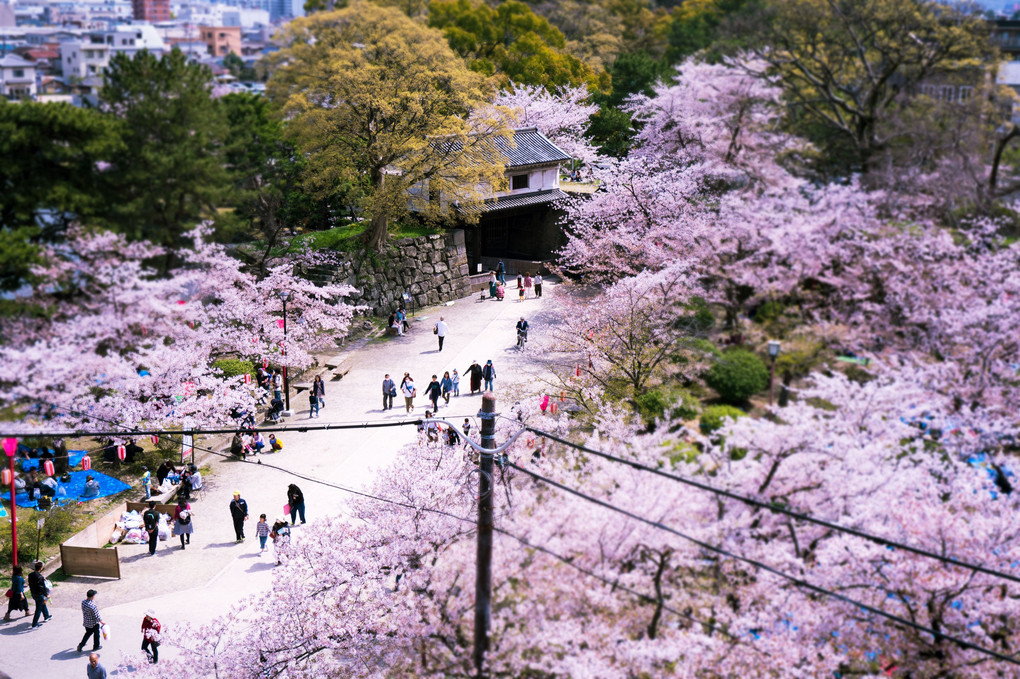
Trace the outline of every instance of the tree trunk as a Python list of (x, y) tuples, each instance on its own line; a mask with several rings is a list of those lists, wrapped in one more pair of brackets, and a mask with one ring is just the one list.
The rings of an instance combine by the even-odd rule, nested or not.
[(377, 214), (372, 217), (369, 227), (365, 235), (365, 240), (366, 246), (370, 249), (378, 252), (382, 251), (387, 241), (388, 229), (388, 217), (384, 214)]

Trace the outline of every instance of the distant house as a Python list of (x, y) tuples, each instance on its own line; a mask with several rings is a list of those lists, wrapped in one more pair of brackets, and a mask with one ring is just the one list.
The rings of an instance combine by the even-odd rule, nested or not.
[(94, 95), (103, 84), (105, 71), (114, 54), (123, 53), (132, 58), (140, 51), (146, 50), (159, 58), (166, 50), (165, 44), (155, 27), (149, 24), (127, 24), (110, 31), (97, 31), (89, 32), (80, 39), (60, 43), (62, 71), (65, 83), (71, 86), (81, 94), (87, 96)]
[(0, 58), (0, 95), (9, 100), (35, 99), (37, 92), (37, 75), (36, 64), (17, 55), (11, 54)]
[(534, 127), (514, 129), (511, 143), (501, 137), (495, 141), (504, 160), (508, 190), (493, 193), (491, 198), (483, 202), (478, 224), (465, 226), (466, 243), (472, 274), (490, 258), (504, 258), (528, 260), (546, 260), (564, 243), (564, 236), (558, 222), (561, 214), (555, 204), (568, 196), (560, 189), (559, 170), (561, 165), (572, 158)]

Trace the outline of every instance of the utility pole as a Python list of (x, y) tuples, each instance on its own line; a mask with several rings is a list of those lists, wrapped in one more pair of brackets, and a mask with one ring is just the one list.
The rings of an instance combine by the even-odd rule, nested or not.
[[(486, 653), (488, 649), (491, 618), (493, 523), (493, 490), (492, 485), (493, 453), (481, 452), (480, 457), (478, 504), (475, 613), (474, 628), (474, 651), (473, 656), (477, 679), (486, 679), (488, 674), (484, 666)], [(480, 435), (482, 447), (489, 450), (495, 449), (495, 414), (496, 400), (491, 391), (483, 394), (482, 408), (478, 415), (481, 420), (481, 430)]]

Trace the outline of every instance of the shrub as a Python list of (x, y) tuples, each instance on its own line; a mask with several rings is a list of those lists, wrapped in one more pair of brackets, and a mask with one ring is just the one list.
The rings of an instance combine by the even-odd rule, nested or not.
[(706, 301), (700, 297), (693, 297), (688, 307), (693, 311), (692, 315), (688, 317), (692, 327), (692, 331), (706, 333), (714, 327), (716, 320)]
[(668, 404), (668, 396), (660, 389), (652, 389), (634, 398), (637, 411), (643, 419), (649, 422), (662, 416)]
[(213, 361), (213, 366), (223, 372), (224, 376), (228, 378), (246, 374), (254, 374), (255, 368), (253, 362), (243, 359), (226, 358)]
[(743, 411), (734, 407), (726, 405), (715, 405), (707, 408), (703, 411), (700, 420), (700, 428), (703, 433), (710, 434), (722, 428), (726, 422), (726, 418), (735, 420), (747, 414)]
[(705, 379), (706, 383), (717, 392), (724, 402), (732, 404), (745, 403), (750, 396), (763, 390), (768, 386), (769, 374), (768, 368), (755, 354), (743, 349), (735, 349), (724, 353), (722, 357), (712, 365)]
[(753, 318), (755, 323), (762, 324), (775, 320), (781, 316), (785, 308), (782, 302), (772, 300), (768, 300), (758, 307)]
[(671, 411), (671, 415), (674, 419), (691, 420), (695, 419), (701, 411), (700, 401), (692, 394), (685, 390), (680, 392), (679, 396), (675, 401)]

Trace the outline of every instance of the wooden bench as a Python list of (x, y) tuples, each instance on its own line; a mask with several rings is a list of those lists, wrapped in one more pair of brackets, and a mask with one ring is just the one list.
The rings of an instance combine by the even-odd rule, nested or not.
[(323, 364), (326, 368), (333, 371), (332, 381), (336, 381), (342, 379), (351, 369), (353, 365), (351, 361), (348, 357), (342, 355), (338, 355), (325, 360)]
[(300, 383), (292, 383), (290, 386), (299, 394), (303, 391), (309, 390), (313, 387), (311, 382), (302, 382)]

